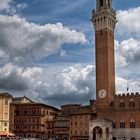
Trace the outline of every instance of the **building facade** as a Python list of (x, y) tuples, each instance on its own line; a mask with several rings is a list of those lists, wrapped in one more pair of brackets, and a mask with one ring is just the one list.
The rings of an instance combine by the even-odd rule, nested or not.
[(9, 126), (10, 120), (10, 112), (9, 114), (10, 110), (10, 103), (12, 102), (12, 98), (13, 98), (10, 94), (6, 93), (0, 93), (0, 131), (9, 131), (10, 127), (9, 129), (10, 124)]
[(50, 140), (56, 140), (54, 139), (61, 140), (88, 140), (89, 136), (89, 122), (94, 119), (96, 118), (96, 114), (94, 109), (93, 106), (94, 102), (92, 101), (91, 100), (91, 104), (86, 106), (84, 106), (80, 104), (69, 104), (61, 106), (61, 114), (57, 116), (57, 118), (52, 121), (49, 121), (48, 126), (48, 135)]
[(69, 118), (68, 116), (64, 116), (60, 115), (58, 116), (57, 117), (57, 118), (53, 120), (48, 122), (47, 128), (48, 132), (47, 130), (48, 135), (48, 139), (51, 140), (56, 140), (54, 139), (61, 140), (68, 140), (69, 138)]
[(89, 138), (89, 125), (90, 121), (95, 119), (96, 118), (96, 114), (90, 105), (86, 106), (82, 106), (82, 105), (76, 110), (77, 111), (69, 115), (69, 126), (70, 124), (69, 131), (69, 139), (72, 140), (88, 140)]
[(96, 0), (96, 10), (92, 10), (92, 20), (95, 30), (96, 57), (96, 108), (97, 118), (89, 122), (89, 140), (112, 140), (110, 139), (117, 140), (139, 140), (140, 138), (140, 97), (139, 93), (125, 93), (121, 95), (116, 95), (115, 90), (115, 73), (114, 50), (114, 32), (116, 21), (116, 14), (112, 7), (112, 0)]
[(26, 103), (12, 103), (11, 106), (11, 117), (12, 115), (11, 124), (13, 133), (20, 137), (27, 138), (45, 139), (49, 138), (48, 137), (47, 130), (47, 125), (48, 121), (55, 119), (55, 117), (59, 114), (60, 110), (51, 106), (46, 105), (44, 104), (32, 102), (28, 102)]
[(68, 140), (70, 136), (69, 132), (70, 128), (70, 121), (69, 123), (70, 114), (72, 114), (76, 113), (78, 109), (79, 109), (81, 105), (79, 104), (69, 104), (61, 106), (61, 114), (60, 114), (53, 120), (48, 122), (48, 126), (47, 128), (48, 134), (48, 138), (51, 140), (55, 139), (62, 140)]

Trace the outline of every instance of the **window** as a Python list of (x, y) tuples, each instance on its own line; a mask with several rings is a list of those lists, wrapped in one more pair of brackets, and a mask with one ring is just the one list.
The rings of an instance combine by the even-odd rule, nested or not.
[(112, 126), (114, 127), (112, 128), (116, 128), (116, 122), (113, 122)]
[(121, 108), (125, 108), (125, 104), (124, 100), (121, 100), (119, 106)]
[(103, 4), (103, 0), (100, 0), (100, 5), (102, 8)]
[(108, 0), (108, 5), (110, 8), (110, 0)]
[(130, 109), (131, 108), (135, 107), (135, 103), (134, 99), (130, 99), (129, 104)]
[(72, 131), (71, 129), (71, 133), (72, 135)]
[(6, 123), (5, 121), (4, 126), (7, 126), (7, 122)]
[(122, 120), (120, 122), (120, 128), (125, 128), (125, 122), (126, 121)]
[(109, 128), (106, 128), (106, 133), (108, 139), (109, 137)]
[(135, 122), (132, 118), (130, 121), (130, 128), (135, 128)]
[(5, 105), (8, 105), (8, 99), (6, 97), (5, 101)]
[(139, 102), (139, 108), (140, 106), (140, 100)]
[(102, 35), (102, 30), (100, 30), (100, 35)]
[(75, 131), (75, 135), (77, 135), (77, 131)]

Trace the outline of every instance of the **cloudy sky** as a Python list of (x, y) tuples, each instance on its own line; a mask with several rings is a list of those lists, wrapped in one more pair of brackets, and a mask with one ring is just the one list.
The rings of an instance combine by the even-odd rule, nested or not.
[[(8, 92), (14, 96), (26, 96), (34, 100), (58, 107), (64, 104), (71, 103), (79, 103), (86, 104), (90, 99), (95, 98), (95, 58), (94, 30), (91, 21), (91, 12), (95, 7), (95, 0), (32, 0), (0, 0), (0, 92)], [(117, 13), (117, 23), (115, 33), (116, 72), (116, 94), (126, 92), (127, 86), (129, 84), (129, 92), (140, 91), (140, 15), (140, 0), (129, 1), (131, 0), (113, 0), (113, 6)]]

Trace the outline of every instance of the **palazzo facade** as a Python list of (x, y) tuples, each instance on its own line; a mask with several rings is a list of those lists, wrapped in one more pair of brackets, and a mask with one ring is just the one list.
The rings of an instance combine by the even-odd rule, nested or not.
[(114, 49), (114, 33), (116, 22), (116, 12), (113, 10), (112, 5), (112, 0), (96, 0), (96, 10), (92, 10), (92, 20), (95, 30), (95, 40), (96, 48), (95, 46), (96, 54), (96, 108), (97, 118), (93, 120), (90, 121), (89, 132), (89, 140), (140, 140), (140, 97), (139, 93), (124, 93), (120, 95), (116, 95), (115, 90), (115, 72)]

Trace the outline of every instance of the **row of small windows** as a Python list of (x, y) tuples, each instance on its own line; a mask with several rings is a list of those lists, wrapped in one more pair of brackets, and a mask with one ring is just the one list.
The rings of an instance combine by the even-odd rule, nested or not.
[[(102, 29), (101, 31), (100, 29), (99, 34), (102, 35), (103, 33)], [(112, 33), (110, 30), (110, 35), (111, 37)]]
[[(129, 127), (131, 128), (135, 128), (136, 127), (135, 120), (131, 119), (129, 123)], [(126, 124), (124, 120), (121, 120), (120, 123), (120, 128), (126, 128)], [(113, 128), (116, 128), (116, 123), (114, 121), (113, 126)]]
[(80, 115), (81, 116), (76, 116), (72, 117), (71, 115), (71, 119), (74, 119), (72, 118), (76, 119), (80, 120), (78, 119), (84, 119), (85, 118), (86, 119), (90, 117), (87, 115), (84, 116)]
[(96, 26), (102, 26), (107, 24), (108, 26), (113, 28), (115, 25), (115, 24), (114, 20), (110, 17), (104, 17), (106, 16), (99, 18), (94, 20), (95, 27)]
[(49, 115), (56, 116), (56, 113), (54, 112), (46, 111), (44, 110), (42, 111), (38, 109), (17, 109), (15, 110), (14, 111), (14, 115), (18, 115), (16, 116), (23, 115), (31, 115), (32, 117), (32, 115), (36, 116), (41, 115)]
[(34, 133), (29, 134), (25, 133), (27, 134), (16, 134), (20, 137), (27, 138), (37, 138), (42, 137), (40, 135), (42, 134), (35, 134), (37, 133), (33, 134)]
[(88, 131), (85, 131), (83, 134), (83, 131), (79, 131), (75, 130), (76, 131), (71, 130), (71, 135), (74, 134), (74, 135), (78, 135), (79, 134), (80, 136), (84, 135), (85, 132), (85, 135), (88, 135)]
[(38, 110), (34, 109), (24, 109), (26, 110), (22, 109), (24, 110), (17, 109), (15, 111), (14, 109), (14, 114), (17, 115), (36, 115), (34, 116), (39, 115), (41, 114), (41, 112), (38, 108)]
[[(129, 107), (132, 108), (136, 107), (136, 101), (135, 103), (134, 99), (131, 99), (128, 104)], [(125, 101), (123, 100), (121, 100), (119, 106), (121, 108), (125, 108), (126, 106)], [(140, 101), (139, 103), (139, 108), (140, 106)]]
[(28, 123), (26, 124), (31, 123), (33, 124), (34, 123), (39, 123), (39, 118), (26, 118), (22, 119), (14, 119), (14, 123), (22, 124), (25, 123), (23, 124)]
[(31, 130), (36, 129), (40, 129), (40, 126), (39, 125), (29, 126), (20, 126), (18, 125), (14, 127), (14, 130), (23, 129), (27, 130), (28, 128), (28, 130), (31, 129)]
[(82, 125), (80, 126), (84, 125), (88, 125), (88, 122), (86, 121), (83, 122), (83, 121), (78, 122), (80, 121), (74, 121), (76, 122), (71, 122), (71, 126), (74, 125)]

